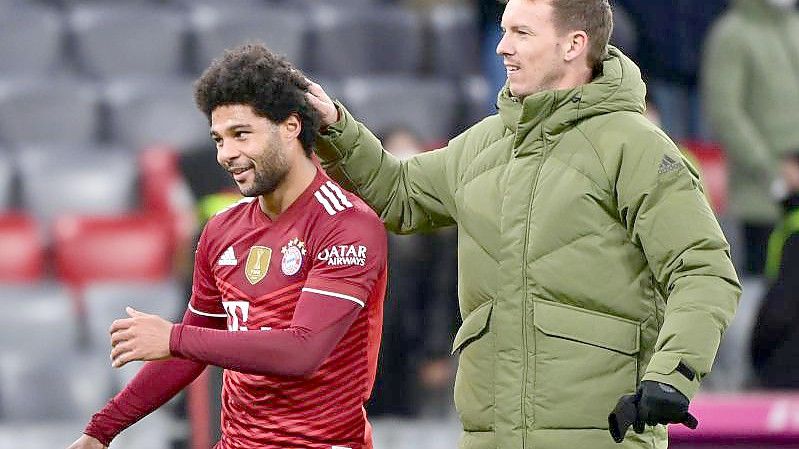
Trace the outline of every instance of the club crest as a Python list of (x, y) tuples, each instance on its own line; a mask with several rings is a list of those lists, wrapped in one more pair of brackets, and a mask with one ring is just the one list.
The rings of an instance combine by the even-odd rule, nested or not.
[(250, 283), (254, 285), (264, 279), (268, 272), (269, 266), (271, 259), (272, 249), (267, 247), (259, 246), (253, 246), (250, 249), (246, 263), (245, 272), (245, 276)]
[(302, 266), (303, 261), (303, 257), (306, 253), (305, 243), (296, 238), (294, 238), (288, 242), (285, 246), (282, 247), (281, 251), (283, 255), (281, 263), (282, 272), (287, 276), (291, 276), (299, 272)]

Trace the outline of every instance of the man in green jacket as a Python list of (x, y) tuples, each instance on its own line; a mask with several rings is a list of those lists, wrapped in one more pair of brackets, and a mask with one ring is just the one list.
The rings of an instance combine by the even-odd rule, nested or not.
[(703, 60), (703, 94), (709, 119), (717, 137), (727, 152), (730, 172), (730, 213), (742, 223), (744, 242), (744, 266), (749, 274), (762, 274), (768, 237), (772, 226), (779, 216), (779, 206), (770, 193), (771, 184), (777, 177), (777, 168), (782, 154), (799, 147), (799, 17), (795, 8), (796, 0), (733, 0), (729, 9), (714, 26), (705, 45)]
[[(686, 409), (703, 376), (709, 372), (722, 335), (734, 313), (741, 290), (729, 256), (729, 247), (703, 194), (696, 173), (668, 137), (643, 116), (645, 87), (636, 64), (607, 44), (613, 21), (607, 0), (509, 0), (502, 21), (504, 35), (497, 49), (507, 68), (508, 82), (498, 98), (499, 113), (482, 120), (442, 148), (401, 161), (382, 151), (380, 142), (339, 103), (334, 103), (318, 85), (312, 85), (307, 100), (321, 112), (323, 127), (316, 150), (327, 171), (367, 201), (393, 232), (408, 233), (458, 225), (459, 301), (463, 322), (452, 347), (460, 353), (454, 400), (464, 429), (460, 445), (462, 449), (663, 448), (667, 445), (666, 421), (695, 425)], [(635, 429), (618, 446), (608, 433), (609, 426), (620, 439), (631, 422)]]

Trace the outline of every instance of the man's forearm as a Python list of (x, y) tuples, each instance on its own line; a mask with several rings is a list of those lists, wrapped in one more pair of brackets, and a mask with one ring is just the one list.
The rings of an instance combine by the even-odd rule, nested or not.
[(329, 355), (356, 319), (361, 309), (355, 304), (348, 301), (312, 298), (301, 298), (290, 327), (285, 329), (239, 332), (222, 331), (181, 324), (174, 325), (170, 340), (170, 352), (174, 356), (241, 372), (253, 374), (304, 377), (313, 373)]
[[(131, 382), (100, 411), (94, 415), (83, 432), (95, 438), (108, 447), (113, 438), (126, 428), (145, 417), (168, 401), (200, 375), (205, 368), (205, 364), (187, 360), (174, 359), (170, 360), (147, 362)], [(224, 324), (223, 320), (198, 316), (187, 311), (183, 322), (191, 325), (217, 328)]]
[(95, 438), (108, 447), (113, 438), (126, 428), (145, 417), (168, 401), (200, 375), (205, 368), (205, 364), (187, 360), (175, 359), (171, 360), (147, 362), (133, 380), (100, 411), (94, 415), (85, 429), (84, 433)]
[(293, 327), (286, 329), (264, 331), (230, 332), (177, 324), (173, 329), (170, 345), (170, 351), (174, 356), (250, 374), (272, 375), (298, 377), (305, 377), (313, 374), (327, 357), (349, 328), (357, 316), (357, 309), (353, 313), (327, 329), (318, 332), (302, 327)]

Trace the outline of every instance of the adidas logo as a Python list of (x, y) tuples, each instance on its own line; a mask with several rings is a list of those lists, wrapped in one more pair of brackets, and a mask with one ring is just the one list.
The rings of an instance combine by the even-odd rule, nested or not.
[(234, 251), (232, 246), (229, 246), (221, 256), (218, 261), (218, 266), (236, 266), (238, 262), (237, 262)]
[(658, 170), (658, 174), (661, 175), (671, 171), (673, 171), (683, 167), (682, 162), (673, 159), (667, 155), (664, 156), (660, 163)]

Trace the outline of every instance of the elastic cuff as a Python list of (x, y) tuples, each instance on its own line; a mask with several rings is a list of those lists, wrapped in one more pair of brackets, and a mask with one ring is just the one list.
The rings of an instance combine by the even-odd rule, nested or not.
[(92, 420), (82, 432), (86, 435), (96, 439), (106, 447), (110, 446), (111, 442), (115, 436), (108, 436), (101, 432), (94, 427), (95, 426)]
[(169, 348), (171, 355), (177, 357), (182, 357), (180, 350), (180, 346), (184, 325), (179, 323), (173, 324), (170, 335)]
[[(648, 380), (661, 382), (672, 386), (678, 390), (690, 400), (691, 400), (698, 390), (700, 385), (698, 373), (689, 366), (683, 362), (681, 367), (681, 359), (678, 354), (658, 352), (654, 354), (647, 368), (642, 380)], [(685, 374), (686, 369), (693, 371), (693, 376)], [(679, 365), (681, 369), (677, 369)]]
[(354, 119), (344, 106), (340, 102), (334, 101), (335, 105), (339, 113), (339, 120), (327, 127), (324, 131), (320, 132), (316, 141), (316, 146), (315, 151), (318, 157), (324, 162), (328, 164), (334, 163), (344, 158), (346, 154), (357, 139), (358, 132), (357, 128), (357, 124)]

